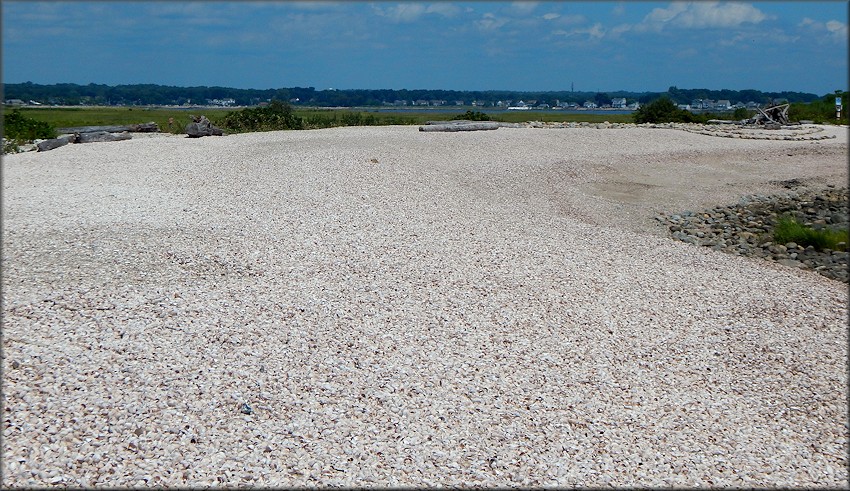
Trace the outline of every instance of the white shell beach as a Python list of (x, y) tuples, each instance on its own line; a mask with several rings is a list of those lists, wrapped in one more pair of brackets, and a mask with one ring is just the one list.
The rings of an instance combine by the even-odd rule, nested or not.
[(776, 181), (799, 178), (813, 186), (848, 185), (847, 127), (821, 127), (833, 140), (800, 141), (732, 139), (672, 129), (516, 128), (457, 133), (422, 133), (414, 125), (269, 132), (192, 139), (165, 135), (139, 135), (128, 141), (69, 145), (46, 152), (3, 157), (3, 481), (7, 487), (396, 486), (627, 486), (846, 487), (848, 483), (848, 285), (763, 260), (735, 256), (670, 240), (654, 216), (736, 202), (744, 195), (782, 193)]

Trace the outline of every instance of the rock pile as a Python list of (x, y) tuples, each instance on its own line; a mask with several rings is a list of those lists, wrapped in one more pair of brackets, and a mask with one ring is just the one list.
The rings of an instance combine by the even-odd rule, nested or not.
[(801, 184), (796, 179), (779, 183), (792, 190), (788, 194), (769, 196), (762, 195), (746, 196), (736, 205), (720, 206), (700, 212), (687, 211), (679, 214), (657, 216), (656, 220), (666, 225), (672, 238), (685, 242), (743, 256), (753, 256), (774, 261), (790, 267), (813, 270), (831, 279), (848, 282), (848, 259), (847, 244), (840, 244), (844, 250), (817, 250), (812, 246), (807, 247), (794, 243), (777, 244), (773, 240), (773, 232), (780, 218), (784, 216), (793, 218), (802, 225), (816, 229), (828, 228), (836, 230), (848, 230), (850, 223), (848, 215), (848, 189), (829, 186), (822, 190), (792, 191)]

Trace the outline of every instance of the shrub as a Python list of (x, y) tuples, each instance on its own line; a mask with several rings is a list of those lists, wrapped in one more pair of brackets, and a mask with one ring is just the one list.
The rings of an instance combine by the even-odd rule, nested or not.
[(639, 107), (633, 115), (634, 119), (636, 123), (657, 123), (670, 121), (677, 109), (676, 105), (669, 99), (665, 98), (661, 98)]
[(320, 114), (315, 114), (307, 117), (305, 127), (310, 129), (323, 128), (327, 128), (337, 126), (338, 124), (335, 114), (328, 115)]
[(736, 120), (740, 121), (741, 120), (748, 119), (751, 117), (750, 110), (749, 112), (746, 108), (740, 107), (736, 109), (735, 110), (733, 114), (733, 119)]
[(634, 122), (639, 123), (665, 123), (669, 122), (690, 123), (705, 123), (711, 119), (723, 119), (721, 115), (710, 113), (702, 113), (696, 114), (687, 110), (679, 109), (675, 103), (667, 98), (660, 98), (638, 108), (633, 115)]
[(50, 139), (56, 137), (56, 132), (54, 127), (48, 123), (29, 118), (24, 116), (19, 109), (15, 109), (10, 112), (4, 114), (3, 133), (3, 154), (12, 153), (17, 153), (19, 150), (19, 145), (32, 142), (36, 139)]
[(490, 116), (485, 113), (474, 111), (467, 110), (465, 113), (454, 117), (454, 119), (462, 120), (477, 121), (489, 121), (491, 120)]
[(48, 139), (56, 137), (56, 133), (55, 128), (48, 123), (40, 121), (23, 116), (19, 109), (15, 109), (4, 115), (4, 138), (11, 140), (13, 139), (25, 142), (30, 142), (36, 139)]
[(846, 250), (846, 245), (850, 240), (850, 231), (846, 230), (834, 230), (825, 228), (818, 230), (806, 227), (790, 217), (781, 217), (774, 231), (774, 238), (775, 242), (782, 244), (793, 242), (805, 247), (812, 246), (818, 250), (829, 249), (838, 250), (840, 241), (845, 243), (840, 249)]
[[(822, 98), (808, 103), (791, 103), (789, 109), (788, 114), (790, 121), (810, 120), (816, 123), (848, 124), (850, 113), (847, 109), (848, 92), (837, 93), (833, 94), (828, 94)], [(835, 103), (836, 97), (842, 97), (844, 108), (842, 111), (840, 120), (836, 118)]]
[(304, 123), (302, 119), (294, 115), (291, 105), (274, 99), (267, 107), (247, 108), (238, 111), (230, 112), (218, 121), (217, 125), (233, 132), (267, 131), (297, 129), (304, 129)]

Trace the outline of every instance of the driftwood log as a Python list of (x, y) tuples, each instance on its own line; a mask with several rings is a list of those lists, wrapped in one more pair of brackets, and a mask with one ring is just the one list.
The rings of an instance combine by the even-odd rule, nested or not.
[(781, 127), (781, 126), (790, 124), (790, 121), (788, 117), (788, 111), (791, 104), (783, 104), (764, 108), (766, 109), (757, 108), (758, 112), (754, 117), (747, 120), (747, 123), (752, 124), (760, 124), (764, 125), (769, 129)]
[(112, 133), (105, 131), (99, 131), (97, 132), (86, 132), (77, 134), (75, 143), (109, 142), (114, 141), (128, 140), (133, 137), (128, 132), (120, 133)]
[(57, 128), (58, 133), (76, 133), (81, 134), (85, 133), (102, 132), (116, 133), (127, 132), (160, 132), (158, 125), (154, 122), (147, 123), (143, 123), (130, 125), (85, 126), (77, 127)]
[(188, 137), (193, 138), (208, 136), (222, 136), (224, 131), (215, 126), (203, 115), (198, 117), (189, 115), (194, 122), (188, 124), (185, 128), (186, 133)]
[(437, 121), (430, 121), (425, 125), (419, 127), (419, 131), (430, 132), (447, 132), (468, 131), (491, 130), (497, 130), (501, 125), (497, 122), (491, 122), (487, 121), (483, 122), (461, 121), (445, 121), (441, 122)]
[(37, 143), (36, 146), (38, 152), (51, 150), (68, 144), (76, 142), (76, 135), (64, 135), (57, 138), (45, 140)]

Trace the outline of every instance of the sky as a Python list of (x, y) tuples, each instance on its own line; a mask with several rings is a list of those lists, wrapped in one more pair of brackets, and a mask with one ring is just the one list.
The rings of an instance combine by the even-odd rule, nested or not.
[(668, 87), (803, 92), (821, 95), (848, 88), (848, 3), (843, 1), (813, 2), (577, 2), (354, 2), (350, 1), (228, 2), (151, 1), (41, 2), (6, 0), (2, 4), (2, 80), (6, 83), (149, 84), (246, 88), (313, 87), (317, 89), (416, 89), (554, 91), (599, 91), (664, 92)]

